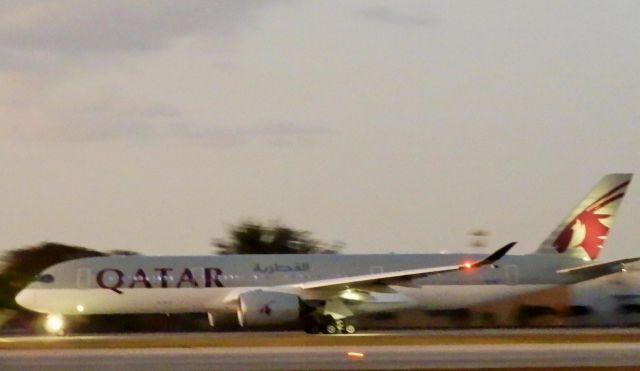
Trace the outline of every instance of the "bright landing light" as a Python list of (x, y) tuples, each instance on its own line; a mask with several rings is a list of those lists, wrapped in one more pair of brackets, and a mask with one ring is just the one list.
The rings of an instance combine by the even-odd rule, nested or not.
[(52, 333), (54, 334), (59, 332), (63, 329), (64, 325), (64, 322), (62, 316), (58, 315), (48, 315), (45, 324), (45, 328), (47, 332)]
[(76, 306), (77, 311), (81, 313), (84, 312), (84, 308), (85, 309), (83, 305), (80, 304)]

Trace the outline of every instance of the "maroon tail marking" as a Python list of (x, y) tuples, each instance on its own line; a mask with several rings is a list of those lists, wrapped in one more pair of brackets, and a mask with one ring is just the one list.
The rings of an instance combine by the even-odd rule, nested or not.
[(586, 232), (585, 237), (580, 245), (592, 260), (597, 258), (601, 246), (603, 242), (602, 237), (608, 236), (609, 228), (601, 221), (612, 216), (605, 214), (596, 214), (595, 212), (601, 208), (623, 197), (625, 193), (615, 194), (615, 193), (629, 184), (631, 182), (627, 181), (614, 188), (599, 198), (591, 204), (570, 222), (566, 226), (558, 236), (553, 244), (559, 253), (566, 251), (573, 235), (573, 228), (578, 220), (585, 226)]

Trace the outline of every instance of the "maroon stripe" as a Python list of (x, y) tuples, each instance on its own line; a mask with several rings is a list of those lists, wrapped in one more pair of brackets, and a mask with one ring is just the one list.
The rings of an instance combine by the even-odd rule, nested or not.
[[(626, 187), (630, 182), (631, 181), (626, 181), (605, 194), (599, 198), (587, 207), (585, 210), (588, 210), (595, 206), (603, 200), (610, 196), (622, 188)], [(601, 206), (597, 207), (600, 208)], [(621, 194), (624, 195), (624, 194), (625, 193)], [(607, 202), (608, 203), (612, 201)]]
[(593, 211), (595, 211), (618, 199), (622, 198), (625, 194), (626, 193), (622, 193), (620, 194), (619, 194), (614, 197), (613, 197), (594, 208)]

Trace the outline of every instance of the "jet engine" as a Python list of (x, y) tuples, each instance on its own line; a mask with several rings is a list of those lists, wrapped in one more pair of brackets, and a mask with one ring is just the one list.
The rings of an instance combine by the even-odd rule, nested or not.
[(239, 295), (239, 304), (237, 310), (238, 319), (241, 326), (277, 325), (291, 323), (298, 321), (301, 315), (302, 307), (299, 296), (285, 293), (256, 290)]

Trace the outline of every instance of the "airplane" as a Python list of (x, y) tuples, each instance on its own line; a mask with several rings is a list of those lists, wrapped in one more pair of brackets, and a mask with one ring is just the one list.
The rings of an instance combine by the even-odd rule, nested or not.
[(207, 313), (210, 325), (215, 327), (216, 315), (235, 312), (242, 327), (285, 325), (300, 325), (307, 333), (350, 334), (357, 332), (355, 315), (412, 308), (437, 309), (456, 309), (588, 280), (625, 270), (625, 265), (640, 259), (630, 258), (594, 264), (604, 244), (631, 179), (632, 174), (610, 174), (603, 177), (589, 193), (551, 233), (535, 252), (525, 255), (506, 255), (516, 242), (509, 243), (488, 256), (473, 254), (396, 254), (356, 255), (329, 254), (295, 255), (117, 256), (85, 258), (58, 263), (44, 270), (15, 297), (16, 302), (25, 308), (48, 315), (47, 326), (50, 332), (60, 333), (64, 324), (63, 316), (140, 313)]

